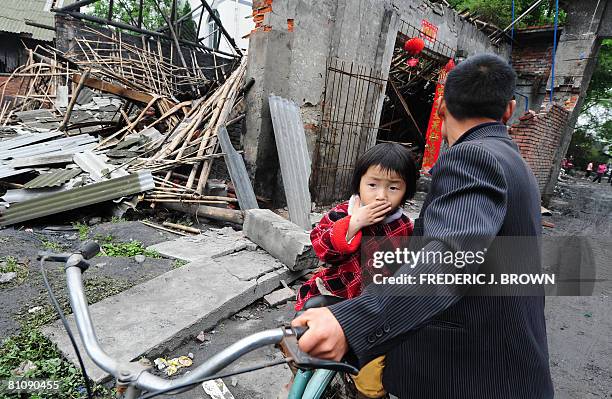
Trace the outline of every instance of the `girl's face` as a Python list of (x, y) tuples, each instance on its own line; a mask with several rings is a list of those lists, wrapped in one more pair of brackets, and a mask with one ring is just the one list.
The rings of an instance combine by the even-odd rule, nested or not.
[(362, 205), (368, 205), (377, 201), (387, 202), (391, 204), (391, 208), (394, 212), (401, 204), (407, 189), (405, 183), (401, 176), (396, 172), (383, 170), (380, 166), (375, 165), (368, 168), (366, 172), (361, 178), (359, 190), (359, 194)]

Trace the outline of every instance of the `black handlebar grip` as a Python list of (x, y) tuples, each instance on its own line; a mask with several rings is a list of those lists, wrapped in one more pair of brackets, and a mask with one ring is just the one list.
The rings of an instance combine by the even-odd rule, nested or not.
[(296, 326), (292, 328), (295, 334), (298, 339), (308, 330), (308, 327), (306, 326)]
[(80, 252), (84, 259), (90, 259), (98, 254), (100, 250), (100, 247), (96, 242), (92, 241), (86, 241), (80, 246), (78, 251)]

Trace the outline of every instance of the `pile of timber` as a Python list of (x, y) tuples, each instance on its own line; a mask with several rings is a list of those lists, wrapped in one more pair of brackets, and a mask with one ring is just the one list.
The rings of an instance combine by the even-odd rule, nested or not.
[[(97, 174), (107, 180), (126, 174), (151, 173), (155, 185), (138, 196), (137, 200), (170, 205), (183, 204), (236, 208), (239, 201), (231, 194), (212, 193), (207, 185), (214, 159), (221, 157), (217, 135), (219, 129), (242, 118), (246, 56), (237, 61), (233, 69), (214, 68), (220, 80), (207, 80), (193, 55), (190, 69), (174, 65), (161, 54), (161, 46), (155, 47), (144, 41), (142, 49), (121, 41), (121, 36), (110, 36), (93, 31), (101, 40), (76, 38), (77, 45), (68, 53), (49, 47), (37, 47), (29, 52), (29, 62), (16, 70), (0, 88), (0, 148), (9, 141), (14, 148), (21, 150), (12, 155), (7, 153), (0, 161), (0, 186), (26, 191), (28, 183), (43, 174), (54, 173), (61, 177), (73, 175), (61, 173), (81, 166), (74, 159), (91, 163), (95, 160), (105, 165), (92, 171), (82, 170), (80, 185), (93, 183)], [(57, 140), (69, 140), (73, 137), (83, 143), (68, 154), (62, 146), (52, 144)], [(52, 182), (66, 189), (76, 186), (73, 178)], [(7, 85), (22, 84), (18, 95), (10, 96), (6, 94)], [(20, 194), (11, 198), (26, 201), (30, 196)], [(2, 192), (0, 187), (0, 222), (2, 218)], [(33, 153), (39, 163), (32, 166)], [(11, 205), (5, 198), (4, 210)], [(235, 215), (224, 219), (235, 220)], [(84, 179), (83, 174), (93, 173)]]

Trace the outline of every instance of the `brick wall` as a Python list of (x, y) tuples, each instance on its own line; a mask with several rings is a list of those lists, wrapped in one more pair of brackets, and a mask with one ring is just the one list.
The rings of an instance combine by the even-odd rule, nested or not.
[(9, 80), (10, 74), (2, 74), (0, 77), (0, 96), (4, 90), (4, 96), (3, 103), (9, 100), (14, 96), (18, 94), (26, 95), (29, 87), (28, 79), (27, 77), (15, 78)]
[(253, 19), (255, 23), (255, 27), (252, 31), (271, 31), (271, 26), (265, 23), (265, 19), (266, 15), (272, 11), (272, 0), (254, 0), (253, 3)]
[(530, 43), (530, 47), (518, 47), (513, 50), (512, 59), (512, 65), (519, 76), (538, 76), (547, 77), (550, 73), (552, 62), (552, 45), (549, 43), (543, 42)]
[(551, 175), (554, 160), (559, 148), (564, 130), (569, 117), (569, 112), (564, 108), (555, 104), (548, 110), (543, 110), (539, 113), (535, 113), (531, 111), (522, 116), (510, 129), (510, 134), (519, 147), (521, 154), (533, 171), (537, 179), (540, 190), (543, 190)]
[[(252, 14), (255, 25), (254, 29), (250, 32), (263, 31), (271, 31), (272, 27), (269, 20), (269, 16), (272, 11), (273, 0), (254, 0), (253, 3), (253, 10)], [(292, 18), (286, 18), (287, 26), (287, 32), (293, 32), (294, 28), (295, 20)]]

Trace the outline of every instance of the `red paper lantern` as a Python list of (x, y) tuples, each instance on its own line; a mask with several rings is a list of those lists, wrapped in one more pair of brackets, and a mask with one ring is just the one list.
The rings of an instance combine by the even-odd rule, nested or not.
[(422, 39), (418, 37), (414, 37), (414, 38), (409, 39), (405, 42), (404, 46), (404, 50), (408, 52), (411, 55), (416, 55), (420, 53), (424, 48), (425, 47), (425, 43)]
[(419, 60), (415, 58), (411, 58), (407, 60), (406, 63), (409, 67), (414, 67), (418, 66), (419, 62)]

